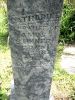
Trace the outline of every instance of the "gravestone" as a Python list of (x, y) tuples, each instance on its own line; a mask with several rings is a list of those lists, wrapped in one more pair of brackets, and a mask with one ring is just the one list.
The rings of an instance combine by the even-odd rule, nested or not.
[(14, 85), (14, 95), (12, 95), (13, 99), (14, 100), (49, 100), (50, 93), (50, 89), (52, 77), (54, 62), (55, 57), (56, 49), (59, 33), (59, 22), (62, 8), (63, 0), (8, 0), (8, 17), (9, 23), (10, 39), (10, 43), (12, 62), (13, 69)]

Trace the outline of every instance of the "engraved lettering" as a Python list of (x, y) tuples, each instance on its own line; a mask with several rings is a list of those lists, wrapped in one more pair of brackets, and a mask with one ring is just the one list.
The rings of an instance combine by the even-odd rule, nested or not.
[(26, 16), (28, 15), (24, 16), (26, 15), (22, 16), (24, 22), (27, 21), (31, 21), (38, 20), (36, 21), (46, 20), (44, 19), (49, 20), (50, 18), (50, 14), (37, 14), (33, 15), (30, 15)]

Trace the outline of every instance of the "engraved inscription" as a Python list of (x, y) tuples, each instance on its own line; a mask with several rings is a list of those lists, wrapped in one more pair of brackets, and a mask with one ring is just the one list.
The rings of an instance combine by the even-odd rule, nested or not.
[(29, 21), (40, 20), (40, 21), (43, 20), (49, 20), (50, 18), (50, 14), (48, 13), (46, 14), (39, 13), (32, 15), (33, 14), (29, 15), (24, 16), (26, 15), (24, 15), (20, 18), (23, 18), (24, 23), (25, 21)]

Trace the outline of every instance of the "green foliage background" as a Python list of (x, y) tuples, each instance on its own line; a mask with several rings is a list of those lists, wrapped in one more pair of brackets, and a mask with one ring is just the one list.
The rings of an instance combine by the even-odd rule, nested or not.
[(68, 43), (72, 43), (75, 42), (75, 9), (72, 5), (66, 4), (68, 5), (64, 4), (63, 13), (62, 12), (61, 23), (60, 32), (60, 36), (59, 40), (62, 42)]

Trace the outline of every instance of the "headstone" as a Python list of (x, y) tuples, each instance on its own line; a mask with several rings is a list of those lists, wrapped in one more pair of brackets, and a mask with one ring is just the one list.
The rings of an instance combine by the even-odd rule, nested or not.
[(50, 93), (50, 89), (52, 77), (54, 62), (55, 55), (58, 38), (59, 33), (59, 20), (60, 18), (63, 1), (64, 0), (8, 0), (8, 15), (9, 23), (10, 39), (10, 43), (12, 62), (13, 68), (14, 86), (14, 91), (15, 95), (13, 100), (49, 100)]

